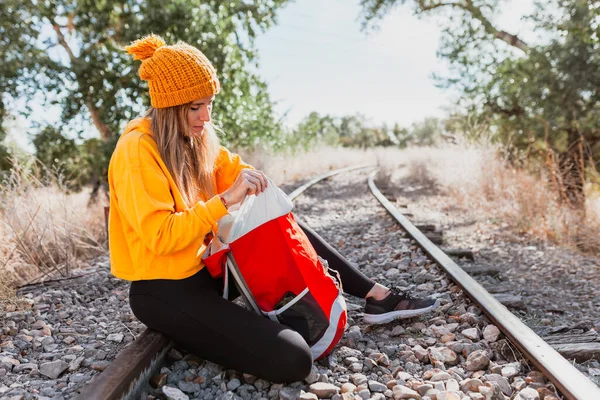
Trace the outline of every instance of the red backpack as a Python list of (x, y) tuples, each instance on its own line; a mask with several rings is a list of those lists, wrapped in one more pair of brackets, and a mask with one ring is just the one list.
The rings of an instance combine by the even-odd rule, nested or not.
[(232, 211), (218, 222), (219, 230), (204, 256), (204, 263), (213, 277), (223, 277), (226, 289), (231, 275), (246, 303), (258, 313), (288, 326), (301, 334), (310, 347), (315, 360), (328, 354), (340, 340), (346, 327), (347, 309), (342, 293), (341, 282), (337, 273), (326, 266), (326, 261), (319, 258), (311, 244), (291, 213), (292, 203), (282, 191), (270, 181), (267, 189), (257, 196), (248, 196), (237, 211)]

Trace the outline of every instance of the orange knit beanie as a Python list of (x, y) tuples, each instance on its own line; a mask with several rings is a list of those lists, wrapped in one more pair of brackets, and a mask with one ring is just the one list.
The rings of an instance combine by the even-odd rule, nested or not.
[(202, 52), (189, 44), (182, 42), (170, 46), (166, 45), (162, 38), (156, 35), (149, 35), (134, 42), (125, 48), (128, 53), (133, 54), (135, 60), (142, 60), (142, 64), (139, 70), (139, 75), (141, 79), (148, 81), (150, 97), (152, 106), (156, 108), (165, 108), (188, 103), (194, 100), (216, 94), (220, 91), (220, 84), (214, 67)]

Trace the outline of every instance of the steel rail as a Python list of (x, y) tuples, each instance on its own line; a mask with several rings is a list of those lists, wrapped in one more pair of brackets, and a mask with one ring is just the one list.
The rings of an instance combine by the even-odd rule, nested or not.
[(131, 389), (138, 377), (151, 366), (157, 355), (167, 350), (170, 345), (170, 340), (160, 333), (147, 328), (132, 344), (122, 350), (111, 364), (88, 384), (83, 389), (77, 399), (82, 400), (114, 400), (123, 398)]
[(420, 231), (405, 217), (394, 206), (379, 190), (373, 181), (377, 170), (369, 175), (368, 184), (373, 194), (377, 199), (402, 227), (419, 245), (465, 292), (482, 310), (499, 329), (532, 361), (535, 366), (547, 376), (563, 395), (570, 399), (579, 400), (600, 400), (600, 389), (511, 312), (488, 292)]
[[(77, 400), (116, 400), (126, 398), (131, 390), (132, 385), (142, 373), (150, 368), (157, 355), (166, 351), (171, 344), (170, 340), (160, 333), (147, 328), (132, 344), (122, 350), (111, 364), (88, 384), (83, 389)], [(358, 169), (376, 167), (371, 164), (362, 164), (335, 170), (316, 176), (290, 193), (288, 197), (293, 200), (314, 184), (325, 179), (338, 174)]]
[(288, 196), (292, 201), (301, 194), (309, 188), (315, 184), (325, 179), (338, 174), (354, 170), (368, 168), (373, 168), (377, 166), (373, 164), (359, 164), (361, 165), (347, 167), (345, 168), (334, 170), (330, 172), (319, 175), (311, 179), (304, 184), (297, 188), (293, 191)]

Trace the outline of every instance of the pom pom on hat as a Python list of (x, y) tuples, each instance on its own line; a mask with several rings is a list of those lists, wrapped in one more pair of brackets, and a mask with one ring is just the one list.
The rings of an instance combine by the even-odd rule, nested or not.
[(220, 85), (215, 68), (204, 54), (198, 49), (184, 42), (180, 42), (175, 45), (167, 45), (160, 36), (152, 34), (135, 41), (123, 49), (133, 55), (135, 60), (142, 60), (139, 72), (140, 78), (148, 82), (149, 92), (152, 106), (156, 108), (171, 107), (188, 103), (194, 100), (219, 93)]
[(128, 46), (124, 48), (128, 53), (134, 55), (134, 60), (145, 60), (153, 56), (157, 49), (166, 45), (163, 39), (157, 35), (151, 34), (135, 41)]

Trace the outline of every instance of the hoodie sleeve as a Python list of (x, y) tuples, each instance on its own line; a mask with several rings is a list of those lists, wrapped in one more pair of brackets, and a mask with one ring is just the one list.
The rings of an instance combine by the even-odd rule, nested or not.
[(217, 187), (218, 193), (222, 193), (232, 186), (236, 179), (242, 169), (247, 168), (254, 169), (252, 166), (242, 161), (241, 157), (237, 154), (229, 152), (225, 147), (221, 146), (219, 155), (216, 164), (216, 171)]
[[(116, 181), (114, 187), (120, 210), (146, 247), (156, 254), (165, 255), (184, 249), (205, 236), (209, 232), (216, 227), (216, 221), (228, 213), (217, 195), (205, 202), (200, 201), (193, 207), (182, 212), (175, 212), (174, 202), (167, 177), (156, 162), (140, 154), (142, 162), (124, 162), (120, 169), (123, 173)], [(143, 144), (138, 150), (144, 153)]]

